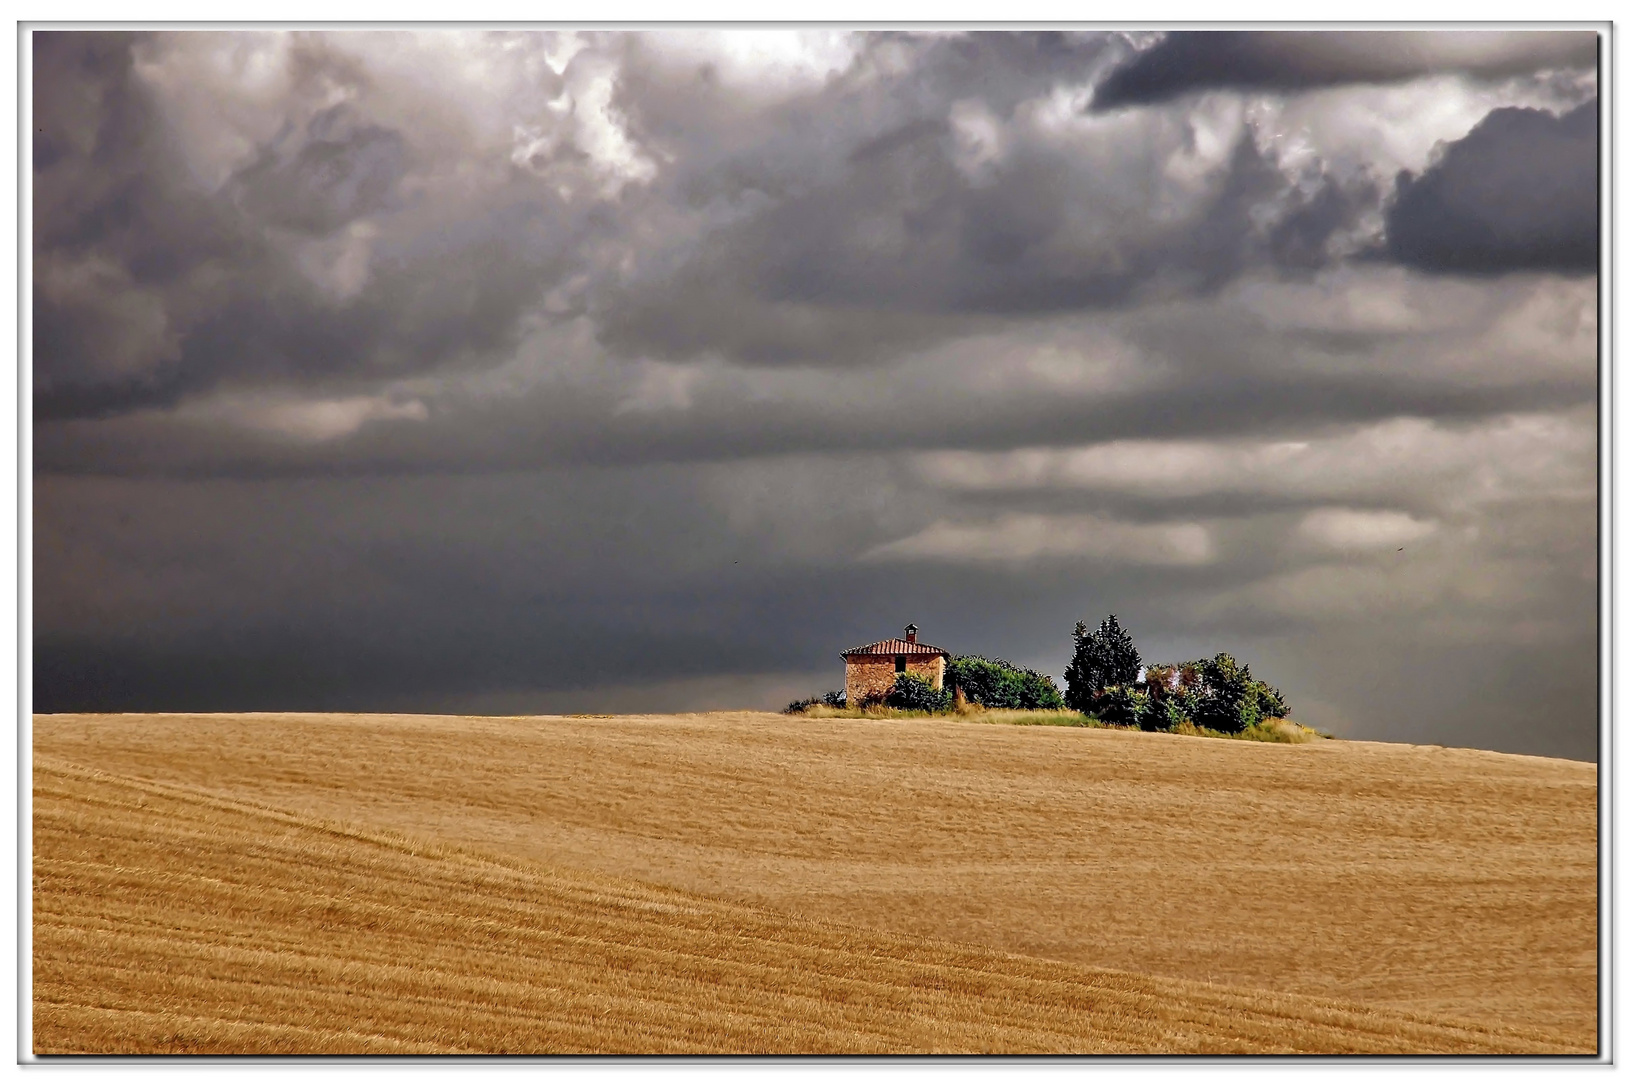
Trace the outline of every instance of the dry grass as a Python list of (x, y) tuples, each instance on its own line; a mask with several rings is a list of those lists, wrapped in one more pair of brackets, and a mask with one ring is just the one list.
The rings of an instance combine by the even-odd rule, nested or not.
[(1394, 1009), (1487, 1025), (1544, 1028), (1585, 1053), (1596, 1044), (1596, 769), (1591, 764), (1432, 747), (1328, 741), (1286, 746), (1075, 728), (738, 714), (594, 718), (480, 718), (334, 715), (36, 716), (35, 754), (489, 853), (662, 885), (784, 913), (1077, 964)]
[(1330, 1002), (1095, 970), (945, 943), (825, 924), (632, 882), (557, 872), (529, 863), (316, 819), (167, 784), (135, 780), (36, 757), (34, 799), (34, 1049), (36, 1053), (875, 1053), (879, 1052), (1282, 1053), (1561, 1053), (1574, 1047), (1558, 1034), (1443, 1021)]
[(968, 706), (951, 714), (946, 714), (941, 718), (955, 721), (1026, 726), (1050, 726), (1100, 728), (1108, 726), (1100, 721), (1075, 710), (1048, 710), (992, 709)]
[[(1075, 710), (988, 709), (978, 706), (966, 706), (949, 713), (932, 713), (920, 710), (905, 710), (876, 706), (854, 709), (815, 704), (791, 715), (809, 719), (934, 719), (950, 721), (1021, 726), (1048, 726), (1094, 728), (1115, 727)], [(1238, 733), (1224, 733), (1185, 722), (1168, 731), (1153, 734), (1166, 734), (1272, 743), (1302, 743), (1332, 736), (1290, 720), (1272, 718)]]
[(1187, 722), (1178, 725), (1166, 733), (1199, 737), (1234, 739), (1246, 741), (1291, 744), (1305, 743), (1320, 739), (1329, 739), (1333, 737), (1320, 731), (1284, 718), (1269, 718), (1238, 733), (1222, 733)]
[(977, 705), (965, 705), (952, 712), (900, 709), (879, 705), (852, 708), (813, 704), (793, 713), (780, 714), (805, 719), (927, 719), (1025, 725), (1046, 725), (1080, 727), (1104, 727), (1100, 721), (1075, 710), (987, 709)]

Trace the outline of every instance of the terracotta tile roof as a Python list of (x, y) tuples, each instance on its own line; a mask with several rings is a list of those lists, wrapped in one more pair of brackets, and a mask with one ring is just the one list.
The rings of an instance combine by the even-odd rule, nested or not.
[(951, 656), (946, 650), (918, 642), (911, 642), (898, 638), (894, 638), (851, 649), (841, 653), (842, 657), (869, 655), (900, 655)]

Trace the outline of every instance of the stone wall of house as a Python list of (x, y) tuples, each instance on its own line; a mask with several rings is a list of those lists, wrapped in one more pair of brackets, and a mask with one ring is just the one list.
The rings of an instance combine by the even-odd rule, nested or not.
[(931, 657), (908, 657), (907, 672), (926, 679), (938, 690), (943, 688), (945, 673), (945, 658), (941, 656)]
[[(846, 703), (854, 706), (870, 697), (881, 697), (891, 689), (896, 677), (895, 657), (887, 655), (865, 655), (846, 658)], [(943, 687), (945, 675), (945, 658), (941, 656), (908, 656), (906, 672), (926, 679), (939, 690)]]

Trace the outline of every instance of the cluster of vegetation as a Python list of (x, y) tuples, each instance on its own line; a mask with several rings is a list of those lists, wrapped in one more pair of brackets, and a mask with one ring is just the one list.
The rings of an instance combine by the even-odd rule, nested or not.
[(1290, 710), (1280, 690), (1253, 677), (1249, 668), (1227, 653), (1187, 662), (1146, 665), (1132, 639), (1113, 613), (1091, 632), (1083, 621), (1075, 624), (1073, 657), (1064, 675), (1066, 688), (1063, 695), (1050, 676), (998, 659), (962, 655), (948, 662), (944, 689), (918, 675), (900, 672), (888, 692), (865, 701), (848, 703), (843, 690), (790, 703), (785, 713), (808, 713), (814, 709), (901, 714), (944, 714), (957, 711), (999, 710), (1007, 714), (1051, 714), (1051, 723), (1070, 723), (1058, 717), (1079, 716), (1086, 725), (1128, 727), (1152, 731), (1288, 740), (1272, 724), (1287, 717)]
[(958, 656), (948, 664), (947, 681), (957, 691), (961, 690), (967, 703), (990, 709), (1041, 710), (1058, 711), (1067, 707), (1052, 678), (1034, 670), (1019, 667), (1000, 659), (992, 660), (978, 656)]
[(1145, 665), (1130, 635), (1119, 624), (1114, 614), (1109, 616), (1092, 632), (1080, 621), (1074, 629), (1074, 655), (1066, 673), (1066, 704), (1109, 725), (1135, 727), (1150, 731), (1174, 731), (1192, 727), (1225, 734), (1237, 734), (1287, 716), (1290, 710), (1280, 690), (1253, 677), (1249, 668), (1227, 653), (1182, 663)]

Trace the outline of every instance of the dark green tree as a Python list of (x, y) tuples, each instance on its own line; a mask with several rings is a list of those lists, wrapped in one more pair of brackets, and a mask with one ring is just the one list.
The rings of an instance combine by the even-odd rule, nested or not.
[(1256, 709), (1262, 718), (1283, 718), (1289, 714), (1290, 709), (1281, 693), (1278, 689), (1262, 681), (1254, 680), (1251, 691)]
[(1280, 691), (1268, 684), (1253, 678), (1248, 665), (1239, 663), (1228, 653), (1219, 653), (1215, 657), (1194, 662), (1200, 679), (1192, 695), (1191, 712), (1194, 723), (1219, 731), (1236, 733), (1272, 717), (1285, 717), (1290, 711)]
[[(1200, 726), (1227, 733), (1239, 732), (1249, 726), (1250, 721), (1245, 715), (1252, 681), (1250, 672), (1226, 652), (1195, 662), (1200, 677), (1192, 705), (1192, 720)], [(1256, 714), (1250, 722), (1257, 722)]]
[(1074, 629), (1074, 653), (1064, 677), (1067, 687), (1064, 698), (1067, 707), (1086, 713), (1093, 711), (1102, 691), (1109, 687), (1131, 685), (1139, 678), (1142, 668), (1141, 657), (1131, 637), (1113, 614), (1104, 619), (1096, 631), (1089, 632), (1085, 623), (1079, 621)]

